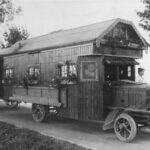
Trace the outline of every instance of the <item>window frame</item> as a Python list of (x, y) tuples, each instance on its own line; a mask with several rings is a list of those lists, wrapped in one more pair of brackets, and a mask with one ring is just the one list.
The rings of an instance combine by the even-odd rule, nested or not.
[[(129, 64), (125, 65), (121, 65), (118, 64), (114, 65), (116, 67), (116, 70), (112, 71), (115, 72), (110, 74), (111, 75), (115, 74), (116, 76), (116, 80), (113, 80), (107, 79), (106, 74), (109, 73), (110, 71), (108, 73), (108, 69), (107, 72), (105, 67), (105, 76), (104, 74), (105, 78), (104, 76), (104, 81), (113, 81), (111, 82), (115, 81), (124, 80), (129, 80), (134, 81), (135, 77), (134, 69), (134, 65), (129, 65), (131, 64), (127, 65)], [(108, 67), (113, 68), (113, 64), (108, 64), (110, 65), (106, 65), (104, 66), (107, 67), (110, 66)], [(123, 75), (123, 74), (127, 77), (124, 79), (123, 80), (121, 76)], [(122, 73), (121, 75), (121, 71), (124, 71), (125, 73), (126, 74)], [(129, 75), (130, 73), (130, 77)], [(123, 68), (124, 67), (126, 68)]]
[[(38, 85), (40, 83), (40, 79), (41, 71), (40, 73), (41, 70), (40, 65), (29, 65), (27, 69), (28, 76), (27, 74), (28, 78), (28, 84), (31, 85)], [(35, 76), (36, 71), (34, 70), (38, 69), (38, 70), (37, 78), (36, 76), (34, 80), (33, 76)], [(30, 70), (32, 68), (33, 68), (33, 72), (31, 75)], [(36, 81), (37, 81), (37, 83), (33, 83)], [(33, 82), (32, 83), (32, 81), (33, 81)]]
[[(68, 71), (70, 72), (67, 74), (71, 75), (73, 74), (77, 75), (77, 67), (75, 63), (71, 63), (71, 65), (70, 63), (68, 67), (69, 67)], [(71, 66), (73, 68), (70, 68)]]
[(68, 68), (67, 64), (63, 64), (62, 66), (61, 64), (60, 72), (60, 76), (63, 77), (68, 77)]
[[(13, 79), (15, 75), (15, 71), (14, 67), (5, 67), (4, 70), (4, 78), (7, 79)], [(8, 73), (5, 72), (8, 70)], [(13, 70), (12, 71), (12, 72), (9, 71)], [(8, 75), (7, 76), (7, 74), (8, 74)]]
[[(82, 61), (81, 64), (80, 77), (81, 81), (85, 81), (83, 82), (88, 81), (98, 81), (98, 63), (95, 61)], [(83, 64), (86, 63), (95, 63), (96, 68), (95, 69), (95, 78), (91, 79), (93, 78), (89, 79), (85, 79), (83, 76)]]
[(128, 66), (127, 69), (127, 74), (128, 78), (131, 78), (132, 76), (132, 66)]
[[(72, 75), (75, 74), (77, 77), (77, 68), (75, 63), (69, 63), (67, 64), (62, 64), (60, 67), (60, 76), (63, 78), (67, 78)], [(62, 72), (63, 68), (63, 66), (65, 71)], [(65, 75), (63, 75), (64, 72)], [(73, 68), (70, 68), (71, 67)]]

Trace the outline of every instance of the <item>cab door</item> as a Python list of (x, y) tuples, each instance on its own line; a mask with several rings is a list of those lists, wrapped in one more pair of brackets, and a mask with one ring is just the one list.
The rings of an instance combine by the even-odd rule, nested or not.
[(101, 120), (103, 115), (103, 76), (104, 72), (103, 65), (103, 60), (101, 56), (83, 56), (78, 58), (78, 77), (79, 81), (78, 90), (78, 115), (79, 119), (84, 120)]

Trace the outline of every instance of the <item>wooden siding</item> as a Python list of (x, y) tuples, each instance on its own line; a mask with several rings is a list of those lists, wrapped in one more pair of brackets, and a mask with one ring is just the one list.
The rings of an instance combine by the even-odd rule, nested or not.
[[(97, 121), (102, 119), (103, 117), (103, 68), (103, 57), (82, 56), (81, 58), (80, 56), (77, 62), (78, 74), (78, 80), (77, 84), (71, 85), (67, 85), (67, 107), (62, 109), (61, 108), (61, 112), (62, 116), (79, 120), (93, 120)], [(84, 81), (80, 80), (80, 76), (81, 66), (82, 61), (94, 61), (98, 63), (98, 80), (96, 81)]]
[[(104, 74), (103, 57), (94, 57), (91, 56), (87, 57), (80, 57), (78, 63), (79, 66), (80, 64), (79, 71), (81, 68), (81, 62), (84, 61), (96, 61), (98, 65), (97, 67), (98, 71), (98, 80), (96, 81), (82, 81), (80, 77), (80, 82), (78, 90), (79, 95), (78, 100), (78, 107), (79, 111), (78, 114), (80, 119), (85, 120), (98, 120), (102, 119), (103, 113), (103, 86)], [(81, 72), (80, 70), (79, 72)]]
[(69, 85), (65, 88), (67, 88), (67, 93), (66, 97), (67, 97), (66, 101), (67, 101), (66, 105), (67, 105), (66, 107), (61, 109), (60, 112), (63, 117), (77, 119), (77, 120), (79, 119), (78, 114), (78, 85)]
[(28, 55), (26, 54), (21, 54), (23, 55), (19, 55), (4, 57), (4, 69), (8, 66), (14, 68), (14, 76), (15, 84), (19, 85), (23, 83), (23, 79), (26, 73), (28, 64)]
[(13, 94), (23, 96), (27, 95), (25, 96), (38, 97), (36, 98), (40, 97), (53, 98), (58, 99), (58, 89), (51, 89), (47, 87), (28, 87), (28, 89), (24, 88), (21, 86), (13, 86)]
[(103, 114), (104, 119), (108, 114), (108, 113), (111, 111), (107, 108), (113, 105), (113, 98), (112, 89), (110, 85), (109, 86), (109, 82), (105, 82), (103, 86), (103, 111), (104, 109)]
[(146, 96), (148, 95), (147, 93), (150, 89), (145, 87), (141, 87), (140, 85), (133, 86), (132, 85), (128, 86), (124, 86), (114, 87), (113, 90), (113, 104), (111, 104), (115, 107), (122, 107), (135, 108), (139, 108), (143, 106), (144, 106)]
[[(58, 100), (59, 98), (58, 89), (52, 88), (51, 89), (47, 87), (28, 87), (28, 89), (24, 88), (21, 86), (13, 86), (11, 90), (10, 89), (11, 93), (7, 93), (10, 95), (8, 95), (9, 99), (15, 99), (16, 97), (19, 98), (18, 101), (28, 102), (31, 103), (35, 103), (47, 105), (52, 105), (54, 104), (59, 105), (59, 101)], [(5, 87), (5, 89), (10, 88), (10, 86), (6, 86), (8, 87)]]
[(4, 99), (9, 99), (9, 96), (12, 96), (13, 92), (13, 87), (11, 86), (3, 86), (4, 90)]
[(133, 49), (125, 48), (121, 48), (117, 47), (119, 48), (113, 46), (111, 47), (112, 46), (107, 46), (101, 45), (100, 48), (97, 48), (95, 44), (94, 49), (94, 53), (97, 54), (111, 55), (114, 56), (112, 55), (117, 56), (127, 57), (134, 58), (142, 58), (143, 54), (143, 51), (139, 49)]
[(102, 92), (100, 89), (100, 87), (99, 83), (95, 83), (91, 82), (88, 83), (82, 83), (79, 88), (79, 89), (78, 93), (79, 91), (78, 105), (79, 113), (78, 111), (79, 117), (80, 119), (85, 120), (99, 120), (102, 116), (103, 109), (102, 104), (103, 100), (101, 96)]
[(115, 108), (119, 107), (132, 110), (139, 112), (141, 112), (138, 110), (144, 111), (149, 110), (150, 93), (150, 89), (149, 85), (145, 84), (138, 85), (131, 85), (133, 84), (128, 85), (110, 86), (109, 87), (107, 83), (105, 83), (104, 88), (104, 118), (107, 116), (111, 109), (109, 109), (113, 107)]
[(4, 67), (9, 66), (13, 67), (15, 71), (15, 85), (21, 85), (23, 81), (24, 76), (27, 71), (28, 66), (31, 66), (39, 64), (40, 66), (40, 85), (44, 86), (49, 85), (50, 82), (53, 77), (57, 75), (57, 70), (56, 68), (58, 63), (64, 63), (67, 61), (65, 60), (70, 60), (75, 63), (76, 63), (77, 59), (78, 56), (86, 54), (91, 54), (93, 50), (93, 46), (92, 43), (87, 44), (75, 46), (62, 48), (44, 51), (39, 53), (27, 54), (21, 54), (17, 55), (9, 56), (4, 57)]

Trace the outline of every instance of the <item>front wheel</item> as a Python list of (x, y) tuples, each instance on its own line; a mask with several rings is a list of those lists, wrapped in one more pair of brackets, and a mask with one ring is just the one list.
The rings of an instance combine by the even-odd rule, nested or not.
[(49, 107), (45, 105), (37, 104), (32, 104), (32, 115), (33, 119), (37, 122), (43, 122), (47, 121), (48, 116), (49, 112)]
[(135, 137), (137, 132), (137, 128), (136, 124), (134, 120), (130, 115), (126, 114), (120, 114), (116, 119), (114, 125), (114, 130), (116, 135), (118, 139), (124, 142), (131, 142)]

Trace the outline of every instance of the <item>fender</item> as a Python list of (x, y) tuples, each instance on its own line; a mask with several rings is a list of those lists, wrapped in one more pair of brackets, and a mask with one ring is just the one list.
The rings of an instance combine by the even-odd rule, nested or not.
[(115, 118), (120, 114), (121, 111), (122, 113), (122, 109), (118, 109), (120, 108), (113, 110), (112, 110), (107, 116), (104, 122), (102, 129), (104, 130), (113, 129), (114, 123)]

